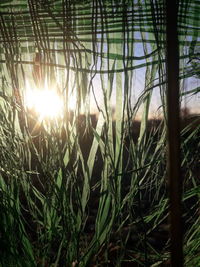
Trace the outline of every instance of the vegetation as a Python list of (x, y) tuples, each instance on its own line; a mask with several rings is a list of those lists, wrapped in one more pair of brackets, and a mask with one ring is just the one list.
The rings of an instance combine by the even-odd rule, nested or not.
[[(0, 266), (129, 266), (162, 266), (169, 264), (168, 205), (166, 154), (166, 103), (165, 32), (164, 1), (95, 1), (27, 0), (16, 1), (8, 0), (0, 3), (0, 150)], [(185, 266), (198, 266), (200, 262), (199, 198), (200, 194), (199, 173), (199, 115), (192, 114), (186, 117), (182, 122), (181, 141), (183, 189), (184, 249)], [(180, 1), (179, 16), (180, 69), (181, 104), (188, 97), (195, 97), (199, 92), (198, 48), (199, 44), (199, 6), (197, 1)], [(62, 116), (54, 118), (41, 118), (36, 110), (27, 107), (24, 98), (27, 87), (52, 88), (62, 97), (64, 104)], [(151, 118), (151, 109), (154, 102), (155, 95), (159, 96), (160, 106), (157, 111), (160, 115), (156, 120)], [(185, 83), (195, 79), (194, 87), (186, 88)], [(73, 96), (76, 100), (73, 113), (70, 106)]]

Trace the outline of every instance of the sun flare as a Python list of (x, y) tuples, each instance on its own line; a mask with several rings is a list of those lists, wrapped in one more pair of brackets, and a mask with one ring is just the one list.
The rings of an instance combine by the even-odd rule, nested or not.
[(50, 119), (57, 118), (61, 116), (62, 116), (63, 110), (63, 102), (61, 98), (56, 91), (49, 89), (40, 90), (38, 89), (30, 89), (30, 88), (26, 91), (25, 96), (25, 104), (27, 108), (32, 109), (39, 115), (41, 119), (48, 118), (52, 118)]

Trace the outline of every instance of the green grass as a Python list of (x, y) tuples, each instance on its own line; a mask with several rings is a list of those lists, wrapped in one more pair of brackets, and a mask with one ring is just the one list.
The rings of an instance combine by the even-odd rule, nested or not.
[[(170, 257), (168, 226), (168, 191), (166, 158), (167, 150), (166, 141), (165, 64), (163, 58), (165, 54), (163, 24), (159, 25), (154, 21), (158, 11), (153, 9), (148, 0), (145, 5), (129, 1), (130, 9), (124, 4), (117, 6), (114, 0), (111, 6), (106, 1), (96, 9), (90, 2), (85, 1), (85, 5), (73, 2), (71, 7), (62, 5), (61, 0), (43, 7), (31, 4), (34, 1), (22, 1), (11, 8), (10, 3), (16, 1), (5, 1), (0, 6), (2, 10), (0, 29), (1, 40), (0, 45), (0, 196), (0, 266), (124, 266), (129, 263), (133, 266), (160, 266), (167, 263)], [(186, 266), (198, 266), (200, 261), (199, 196), (200, 192), (199, 177), (199, 115), (188, 117), (181, 130), (181, 164), (183, 184), (184, 253)], [(37, 114), (25, 108), (23, 96), (27, 81), (31, 84), (43, 87), (45, 83), (58, 89), (65, 103), (63, 118), (38, 122)], [(196, 30), (187, 33), (179, 28), (181, 61), (180, 80), (199, 75), (196, 68), (187, 64), (188, 55), (184, 53), (184, 49), (195, 44), (186, 40), (188, 35), (197, 41)], [(162, 120), (150, 120), (150, 108), (153, 101), (153, 95), (158, 86), (160, 91)], [(143, 69), (145, 82), (141, 84), (142, 89), (135, 104), (133, 100), (138, 85), (134, 79), (139, 69)], [(199, 15), (197, 4), (191, 2), (191, 18), (184, 17), (190, 26), (195, 19), (195, 12)], [(76, 109), (71, 113), (69, 107), (69, 95), (75, 91), (77, 95)], [(90, 113), (92, 96), (98, 112), (95, 124)], [(181, 96), (198, 94), (198, 86), (189, 92), (181, 91)], [(35, 62), (35, 56), (40, 54), (42, 62)], [(143, 56), (138, 56), (137, 44), (141, 44), (140, 51)], [(137, 122), (136, 118), (141, 109), (141, 121)], [(130, 12), (132, 7), (137, 10), (135, 16)], [(9, 15), (5, 12), (12, 10), (13, 14)], [(113, 101), (116, 108), (113, 114)], [(113, 19), (115, 13), (119, 16)], [(128, 15), (132, 19), (127, 21)]]

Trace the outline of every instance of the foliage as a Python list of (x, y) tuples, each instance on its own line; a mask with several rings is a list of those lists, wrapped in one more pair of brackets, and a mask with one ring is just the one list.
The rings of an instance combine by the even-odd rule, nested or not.
[[(168, 210), (168, 200), (166, 180), (166, 109), (165, 90), (166, 85), (165, 68), (165, 30), (164, 1), (98, 1), (24, 0), (18, 1), (4, 0), (0, 5), (0, 76), (1, 80), (0, 95), (0, 210), (1, 214), (0, 227), (0, 260), (2, 266), (81, 266), (111, 264), (117, 267), (128, 262), (137, 266), (158, 266), (167, 262), (169, 255), (169, 245), (168, 234), (162, 231), (167, 224)], [(182, 145), (183, 195), (185, 235), (184, 242), (185, 260), (186, 266), (196, 266), (200, 263), (199, 212), (199, 156), (197, 152), (199, 147), (199, 116), (190, 121), (182, 129)], [(199, 44), (199, 6), (197, 1), (180, 1), (179, 16), (180, 71), (180, 82), (199, 76), (196, 58)], [(27, 84), (41, 88), (45, 86), (54, 87), (65, 100), (65, 108), (62, 118), (39, 121), (37, 115), (25, 107), (24, 96)], [(155, 92), (159, 92), (161, 117), (157, 120), (152, 120), (150, 125), (151, 109)], [(199, 87), (194, 87), (187, 91), (181, 90), (181, 97), (199, 93)], [(76, 95), (76, 108), (70, 112), (70, 95)], [(97, 121), (93, 121), (92, 111), (94, 105)], [(141, 123), (137, 122), (137, 117), (141, 117)], [(160, 237), (155, 236), (161, 231)], [(154, 241), (160, 239), (160, 244)]]

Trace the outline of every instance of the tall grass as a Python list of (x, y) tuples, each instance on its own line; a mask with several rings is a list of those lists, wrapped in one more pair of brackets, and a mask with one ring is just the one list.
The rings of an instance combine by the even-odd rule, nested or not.
[[(1, 77), (0, 104), (0, 210), (1, 214), (0, 227), (0, 261), (2, 266), (98, 266), (109, 265), (118, 266), (129, 263), (139, 266), (158, 266), (167, 262), (169, 258), (169, 240), (167, 231), (168, 205), (166, 151), (165, 50), (165, 19), (159, 8), (164, 9), (162, 2), (143, 1), (33, 1), (7, 1), (0, 4), (1, 11), (0, 22)], [(184, 190), (183, 195), (185, 236), (184, 241), (185, 265), (196, 266), (200, 263), (199, 224), (199, 169), (198, 164), (199, 130), (199, 117), (186, 124), (181, 133), (182, 164)], [(188, 54), (188, 49), (198, 43), (195, 14), (198, 14), (199, 8), (196, 2), (183, 1), (180, 5), (180, 37), (181, 59), (180, 80), (199, 75), (195, 62), (195, 52)], [(39, 122), (37, 114), (26, 108), (23, 96), (28, 82), (32, 86), (42, 87), (47, 86), (56, 88), (64, 100), (65, 106), (62, 118), (51, 120), (45, 119)], [(151, 121), (155, 126), (150, 126), (151, 107), (155, 91), (159, 91), (162, 119)], [(75, 110), (70, 111), (70, 94), (77, 95)], [(199, 92), (198, 86), (190, 91), (181, 91), (182, 96)], [(96, 122), (92, 121), (91, 110), (94, 106), (96, 110)], [(193, 64), (185, 65), (189, 57), (193, 60)], [(138, 85), (142, 88), (138, 94)], [(137, 123), (138, 113), (141, 119)], [(192, 11), (187, 18), (188, 10)], [(138, 77), (142, 77), (138, 84)]]

